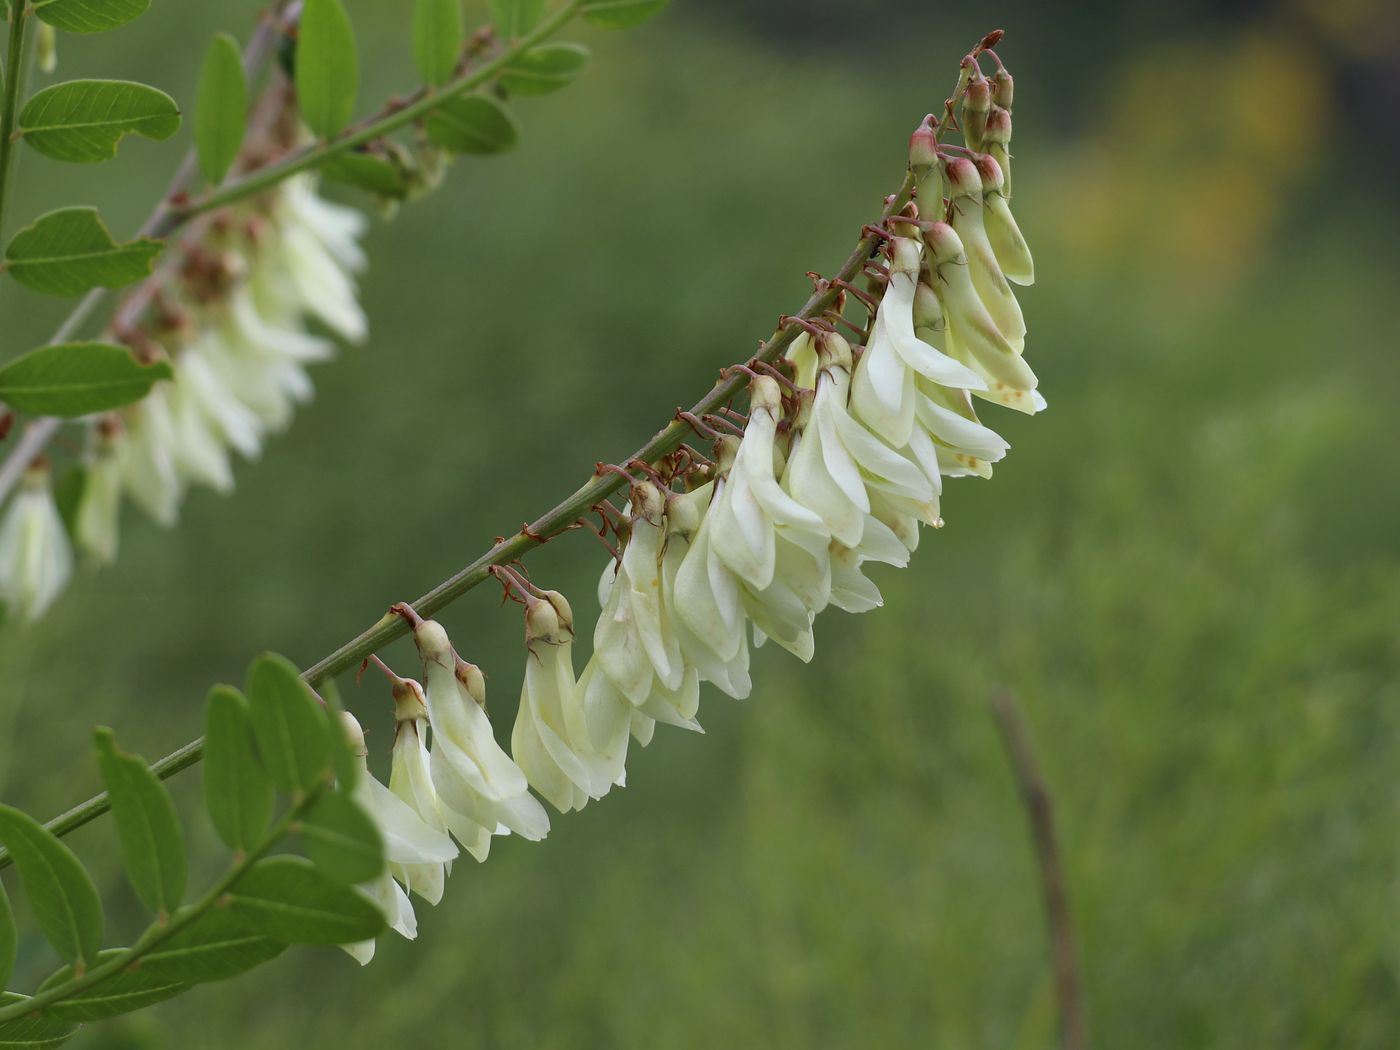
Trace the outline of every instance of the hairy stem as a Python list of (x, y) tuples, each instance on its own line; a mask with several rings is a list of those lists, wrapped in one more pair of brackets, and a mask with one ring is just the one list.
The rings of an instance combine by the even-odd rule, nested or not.
[(10, 0), (7, 58), (4, 71), (3, 101), (0, 101), (0, 232), (3, 232), (3, 222), (9, 195), (11, 173), (16, 143), (14, 132), (19, 93), (23, 77), (25, 36), (29, 19), (25, 0)]
[[(563, 501), (513, 535), (503, 539), (471, 563), (412, 603), (423, 616), (431, 616), (489, 578), (491, 568), (515, 561), (540, 542), (561, 534), (598, 502), (616, 493), (625, 482), (615, 474), (605, 473), (591, 478)], [(850, 282), (860, 273), (880, 243), (878, 234), (867, 230), (832, 279), (821, 282), (805, 303), (763, 343), (752, 360), (774, 362), (802, 330), (790, 320), (809, 320), (819, 317), (835, 303), (839, 295), (838, 281)], [(405, 621), (388, 612), (374, 624), (306, 669), (301, 676), (312, 686), (345, 672), (408, 631)], [(628, 458), (654, 463), (679, 447), (690, 433), (690, 425), (675, 418)], [(99, 817), (110, 808), (109, 796), (103, 791), (44, 825), (61, 836)], [(695, 416), (704, 416), (724, 406), (744, 389), (749, 377), (732, 370), (689, 410)], [(198, 737), (150, 766), (163, 780), (201, 760), (203, 740)], [(932, 126), (936, 138), (946, 130), (969, 78), (968, 65), (963, 64), (953, 95), (945, 101), (944, 113)], [(914, 186), (914, 174), (908, 171), (896, 192), (886, 200), (881, 222), (898, 213), (910, 199)], [(0, 870), (13, 863), (8, 851), (0, 849)], [(976, 58), (981, 45), (969, 57)]]
[(1037, 760), (1024, 719), (1013, 695), (1003, 690), (992, 696), (992, 707), (1028, 816), (1040, 871), (1047, 923), (1053, 958), (1056, 1000), (1060, 1019), (1061, 1047), (1065, 1050), (1088, 1050), (1089, 1040), (1081, 999), (1072, 920), (1054, 824), (1053, 801)]
[(260, 843), (238, 858), (198, 901), (147, 928), (135, 943), (117, 955), (74, 978), (35, 993), (32, 997), (0, 1008), (0, 1023), (25, 1016), (44, 1007), (60, 1002), (138, 964), (141, 959), (216, 906), (220, 900), (250, 868), (280, 842), (298, 821), (321, 796), (324, 787), (317, 787), (295, 802), (268, 831)]

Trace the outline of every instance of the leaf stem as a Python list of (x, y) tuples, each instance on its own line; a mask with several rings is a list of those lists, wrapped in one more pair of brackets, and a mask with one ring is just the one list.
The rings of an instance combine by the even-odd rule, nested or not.
[(25, 0), (10, 0), (9, 9), (8, 51), (4, 74), (3, 99), (0, 103), (0, 232), (3, 232), (3, 221), (9, 194), (9, 185), (15, 147), (15, 125), (20, 86), (23, 81), (24, 49), (28, 17)]
[[(489, 578), (492, 567), (514, 562), (541, 541), (561, 534), (594, 505), (619, 491), (624, 481), (613, 473), (593, 477), (552, 509), (507, 538), (412, 603), (419, 613), (429, 617)], [(850, 281), (860, 273), (881, 241), (877, 233), (865, 232), (833, 278), (820, 285), (798, 311), (788, 317), (750, 360), (771, 362), (777, 359), (802, 330), (792, 320), (810, 320), (823, 314), (839, 297), (839, 281)], [(388, 612), (374, 624), (305, 670), (301, 676), (311, 686), (344, 672), (407, 632), (407, 623)], [(690, 432), (690, 424), (676, 417), (628, 458), (656, 462), (679, 447)], [(45, 827), (60, 837), (99, 817), (111, 807), (107, 794), (103, 791), (47, 823)], [(699, 418), (724, 406), (741, 392), (749, 379), (742, 372), (731, 371), (689, 410)], [(204, 741), (198, 737), (150, 766), (162, 780), (200, 761)], [(912, 172), (907, 172), (896, 192), (885, 201), (881, 222), (898, 213), (911, 198), (915, 180)], [(968, 69), (963, 66), (953, 95), (945, 103), (944, 114), (931, 125), (936, 138), (946, 131), (968, 80)], [(0, 850), (0, 871), (13, 862), (7, 851)]]
[(73, 979), (37, 992), (33, 996), (0, 1009), (0, 1022), (20, 1018), (79, 993), (136, 964), (146, 955), (217, 905), (219, 901), (252, 866), (278, 844), (281, 840), (320, 797), (324, 788), (318, 786), (293, 803), (278, 821), (273, 824), (259, 844), (238, 858), (197, 902), (177, 911), (163, 922), (154, 923), (127, 949)]

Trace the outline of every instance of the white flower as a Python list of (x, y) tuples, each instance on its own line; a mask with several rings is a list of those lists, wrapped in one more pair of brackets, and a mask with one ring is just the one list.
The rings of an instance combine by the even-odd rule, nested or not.
[(29, 467), (0, 527), (0, 595), (12, 616), (16, 614), (30, 621), (38, 620), (68, 584), (72, 571), (72, 553), (67, 533), (53, 497), (47, 465)]
[(1022, 357), (1007, 340), (987, 310), (972, 281), (967, 257), (957, 232), (946, 223), (936, 223), (924, 234), (933, 257), (934, 269), (939, 285), (936, 291), (947, 326), (948, 349), (951, 355), (974, 369), (987, 380), (985, 389), (968, 388), (988, 400), (1028, 413), (1034, 413), (1042, 403), (1034, 395), (1037, 379)]
[(299, 174), (283, 181), (280, 202), (284, 219), (304, 227), (316, 237), (342, 268), (349, 272), (360, 272), (367, 266), (367, 257), (358, 242), (365, 234), (368, 224), (366, 217), (358, 210), (326, 200), (317, 193), (314, 176)]
[(120, 432), (120, 424), (113, 418), (104, 419), (98, 426), (97, 447), (87, 467), (86, 478), (74, 523), (74, 536), (79, 546), (100, 563), (107, 564), (115, 560), (118, 548), (122, 467), (121, 459), (125, 451), (125, 438)]
[(491, 835), (514, 832), (531, 841), (544, 838), (550, 825), (543, 807), (530, 794), (525, 774), (497, 743), (485, 709), (485, 685), (479, 669), (459, 659), (440, 624), (425, 620), (415, 628), (414, 636), (425, 670), (427, 712), (432, 734), (430, 766), (431, 778), (445, 823), (461, 844), (480, 861), (488, 855)]
[(275, 269), (264, 269), (265, 262), (260, 258), (254, 268), (260, 280), (285, 280), (299, 309), (316, 317), (348, 342), (362, 342), (368, 332), (367, 320), (357, 297), (357, 290), (351, 269), (344, 261), (343, 245), (334, 237), (328, 238), (326, 230), (308, 222), (306, 213), (284, 209), (277, 216), (279, 231), (266, 246)]
[(1013, 349), (1021, 352), (1024, 347), (1026, 327), (1021, 308), (1000, 265), (986, 227), (981, 173), (971, 160), (955, 158), (946, 162), (950, 188), (951, 225), (961, 239), (968, 258), (970, 274), (973, 285), (990, 315)]
[(122, 417), (126, 431), (124, 454), (121, 459), (124, 489), (141, 508), (158, 523), (168, 527), (176, 522), (185, 485), (175, 462), (176, 434), (167, 392), (167, 384), (158, 384), (139, 402), (123, 410)]
[[(441, 864), (454, 858), (458, 851), (446, 834), (427, 825), (409, 805), (371, 776), (367, 766), (363, 732), (354, 717), (347, 712), (341, 712), (342, 724), (356, 756), (359, 768), (352, 796), (374, 822), (381, 835), (388, 864), (381, 876), (356, 888), (381, 909), (390, 928), (407, 939), (416, 939), (417, 925), (411, 901), (391, 875), (391, 866)], [(374, 956), (374, 940), (341, 946), (364, 966)]]
[(193, 386), (183, 380), (183, 366), (187, 351), (176, 365), (174, 377), (167, 387), (169, 409), (173, 430), (173, 449), (176, 466), (187, 480), (205, 485), (221, 493), (233, 490), (234, 483), (229, 454), (215, 420), (206, 410), (205, 404)]
[(919, 242), (904, 237), (892, 237), (889, 283), (879, 304), (869, 343), (852, 377), (851, 412), (894, 449), (908, 445), (915, 421), (914, 388), (916, 374), (946, 385), (972, 389), (985, 389), (985, 380), (965, 365), (920, 340), (915, 333), (913, 313), (921, 251)]
[[(426, 700), (421, 685), (410, 679), (396, 679), (393, 685), (396, 725), (389, 782), (389, 789), (415, 812), (425, 825), (444, 836), (448, 831), (431, 777), (427, 735), (428, 730)], [(407, 888), (436, 906), (443, 894), (446, 875), (450, 873), (451, 859), (444, 862), (417, 864), (391, 863), (391, 873)]]
[(977, 158), (977, 165), (982, 181), (982, 197), (985, 210), (984, 222), (988, 237), (1002, 271), (1008, 280), (1021, 285), (1034, 284), (1034, 263), (1027, 244), (1010, 210), (1009, 202), (1005, 194), (1003, 173), (996, 160), (988, 154)]
[(512, 754), (531, 786), (562, 812), (583, 808), (591, 797), (601, 797), (608, 792), (614, 777), (610, 764), (593, 745), (572, 662), (573, 620), (567, 601), (557, 592), (549, 591), (543, 599), (530, 597), (526, 601), (526, 627), (527, 653), (525, 679), (512, 738)]

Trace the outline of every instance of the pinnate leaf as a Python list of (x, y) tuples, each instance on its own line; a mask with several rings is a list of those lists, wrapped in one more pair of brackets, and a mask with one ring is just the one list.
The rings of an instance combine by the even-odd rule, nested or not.
[(420, 76), (430, 86), (440, 86), (451, 78), (462, 50), (464, 34), (460, 0), (417, 0), (413, 19), (413, 46), (415, 62)]
[(324, 793), (309, 811), (302, 824), (303, 848), (309, 859), (328, 876), (338, 882), (349, 884), (368, 882), (382, 873), (385, 865), (383, 841), (376, 825), (364, 810), (347, 794), (338, 791)]
[(221, 32), (213, 38), (206, 53), (197, 90), (194, 127), (197, 158), (205, 178), (216, 185), (224, 178), (237, 156), (245, 134), (248, 105), (247, 86), (239, 47), (230, 35)]
[(354, 108), (358, 87), (358, 62), (352, 25), (340, 0), (306, 0), (301, 18), (296, 52), (295, 77), (298, 104), (303, 120), (315, 135), (324, 139), (331, 138), (346, 125)]
[[(0, 1050), (47, 1050), (60, 1045), (77, 1033), (78, 1029), (74, 1024), (56, 1017), (47, 1011), (40, 1011), (0, 1022)], [(12, 992), (0, 992), (0, 1007), (7, 1008), (23, 1003), (30, 997)]]
[(562, 89), (586, 69), (590, 60), (590, 52), (583, 45), (568, 43), (543, 45), (533, 48), (521, 55), (501, 72), (500, 81), (509, 92), (522, 95), (543, 95)]
[(0, 805), (0, 840), (7, 848), (18, 870), (35, 919), (46, 938), (63, 958), (71, 962), (81, 961), (90, 965), (96, 957), (102, 939), (104, 923), (101, 902), (91, 878), (72, 851), (55, 836), (23, 812), (6, 805)]
[(113, 344), (89, 342), (50, 345), (34, 350), (0, 367), (0, 399), (18, 411), (66, 417), (74, 417), (111, 409), (140, 400), (147, 394), (155, 381), (171, 377), (169, 363), (159, 362), (144, 365), (137, 362), (127, 348)]
[(141, 961), (141, 969), (154, 977), (193, 984), (225, 979), (246, 971), (280, 954), (287, 947), (285, 942), (271, 939), (248, 929), (244, 921), (226, 909), (215, 908), (199, 916), (146, 954)]
[(227, 908), (248, 929), (274, 939), (291, 943), (344, 944), (373, 938), (384, 928), (385, 921), (376, 906), (355, 890), (334, 882), (303, 857), (277, 856), (258, 861), (235, 883), (226, 896)]
[(256, 754), (249, 705), (243, 695), (232, 687), (221, 685), (212, 689), (207, 702), (203, 762), (203, 783), (208, 813), (221, 840), (233, 850), (247, 851), (260, 841), (267, 828), (274, 805), (274, 786)]
[(523, 36), (532, 30), (541, 19), (545, 6), (545, 0), (489, 0), (492, 19), (502, 37), (509, 38)]
[(585, 19), (603, 28), (620, 29), (637, 26), (653, 17), (668, 5), (669, 0), (584, 0), (582, 10)]
[(425, 126), (428, 137), (432, 142), (456, 153), (487, 155), (507, 151), (518, 142), (518, 126), (509, 111), (492, 97), (481, 94), (471, 94), (449, 99), (425, 117)]
[[(188, 988), (188, 983), (150, 972), (143, 962), (134, 968), (125, 968), (46, 1007), (46, 1012), (61, 1020), (79, 1022), (99, 1020), (134, 1011), (175, 996)], [(69, 964), (54, 973), (38, 987), (41, 992), (73, 980), (74, 968)], [(96, 962), (100, 964), (123, 954), (127, 949), (115, 948), (99, 951)]]
[(104, 161), (115, 157), (119, 140), (133, 132), (159, 141), (169, 138), (180, 127), (179, 109), (169, 95), (147, 85), (128, 81), (88, 79), (63, 82), (41, 90), (28, 100), (19, 114), (18, 128), (25, 142), (39, 152), (58, 160), (79, 163)]
[(38, 0), (33, 5), (39, 18), (58, 29), (76, 33), (97, 33), (117, 28), (135, 19), (149, 8), (150, 0)]
[(330, 727), (323, 708), (289, 661), (277, 654), (264, 654), (255, 660), (250, 669), (246, 688), (253, 730), (264, 765), (278, 789), (294, 795), (303, 793), (326, 780), (331, 760)]
[(5, 267), (17, 281), (34, 291), (54, 296), (78, 296), (95, 287), (118, 288), (132, 283), (150, 274), (154, 261), (163, 249), (163, 242), (144, 237), (123, 243), (115, 242), (95, 208), (75, 206), (49, 212), (17, 232), (5, 250)]
[(165, 786), (141, 757), (118, 750), (112, 729), (98, 728), (95, 737), (101, 774), (107, 790), (128, 876), (137, 895), (150, 910), (162, 914), (171, 914), (182, 902), (186, 888), (187, 874), (183, 835), (173, 802)]

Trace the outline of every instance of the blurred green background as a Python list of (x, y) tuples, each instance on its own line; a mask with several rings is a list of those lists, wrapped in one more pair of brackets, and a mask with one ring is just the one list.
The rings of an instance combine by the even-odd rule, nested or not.
[[(75, 1047), (852, 1047), (1027, 1048), (1054, 1044), (1055, 1018), (1037, 877), (1021, 806), (987, 704), (995, 689), (1014, 689), (1025, 708), (1057, 805), (1092, 1030), (1098, 1047), (1394, 1048), (1400, 1040), (1400, 574), (1396, 322), (1396, 13), (1385, 0), (1159, 5), (676, 2), (663, 18), (634, 33), (576, 32), (596, 51), (594, 69), (562, 95), (519, 103), (525, 138), (513, 155), (455, 166), (445, 190), (373, 229), (365, 295), (374, 338), (317, 373), (318, 398), (225, 499), (198, 491), (171, 533), (130, 514), (117, 567), (84, 575), (39, 628), (0, 635), (0, 796), (44, 816), (98, 788), (87, 735), (100, 722), (151, 758), (198, 732), (204, 691), (271, 647), (306, 665), (375, 619), (388, 603), (420, 593), (579, 483), (597, 459), (623, 457), (806, 297), (805, 270), (832, 270), (901, 175), (907, 132), (948, 93), (959, 57), (990, 27), (1009, 31), (1001, 52), (1016, 73), (1017, 215), (1037, 254), (1039, 283), (1022, 294), (1047, 414), (984, 413), (1015, 445), (993, 482), (954, 480), (910, 571), (875, 571), (887, 608), (864, 617), (823, 616), (811, 666), (765, 648), (749, 702), (706, 693), (703, 736), (664, 731), (632, 756), (627, 788), (556, 823), (544, 844), (498, 839), (486, 866), (460, 863), (441, 907), (420, 906), (419, 941), (386, 940), (365, 972), (336, 950), (295, 950), (249, 977), (86, 1031)], [(257, 5), (157, 3), (120, 34), (62, 42), (61, 74), (149, 78), (188, 104), (204, 42), (216, 27), (246, 33)], [(101, 170), (23, 158), (16, 221), (57, 203), (96, 203), (121, 232), (138, 224), (185, 143), (132, 142)], [(519, 612), (484, 587), (441, 616), (462, 651), (489, 671), (497, 733), (507, 737), (523, 664)], [(412, 84), (405, 5), (355, 0), (365, 78), (362, 107)], [(602, 552), (575, 535), (531, 558), (535, 579), (567, 592), (586, 621)], [(98, 870), (124, 936), (139, 923), (104, 820), (71, 839)], [(5, 286), (7, 356), (43, 338), (59, 311)], [(383, 770), (392, 733), (387, 689), (341, 682)], [(211, 872), (219, 853), (198, 811), (197, 773), (176, 780), (198, 862)], [(22, 945), (22, 972), (36, 978), (57, 964), (36, 936)], [(407, 673), (413, 652), (401, 642), (384, 655)]]

